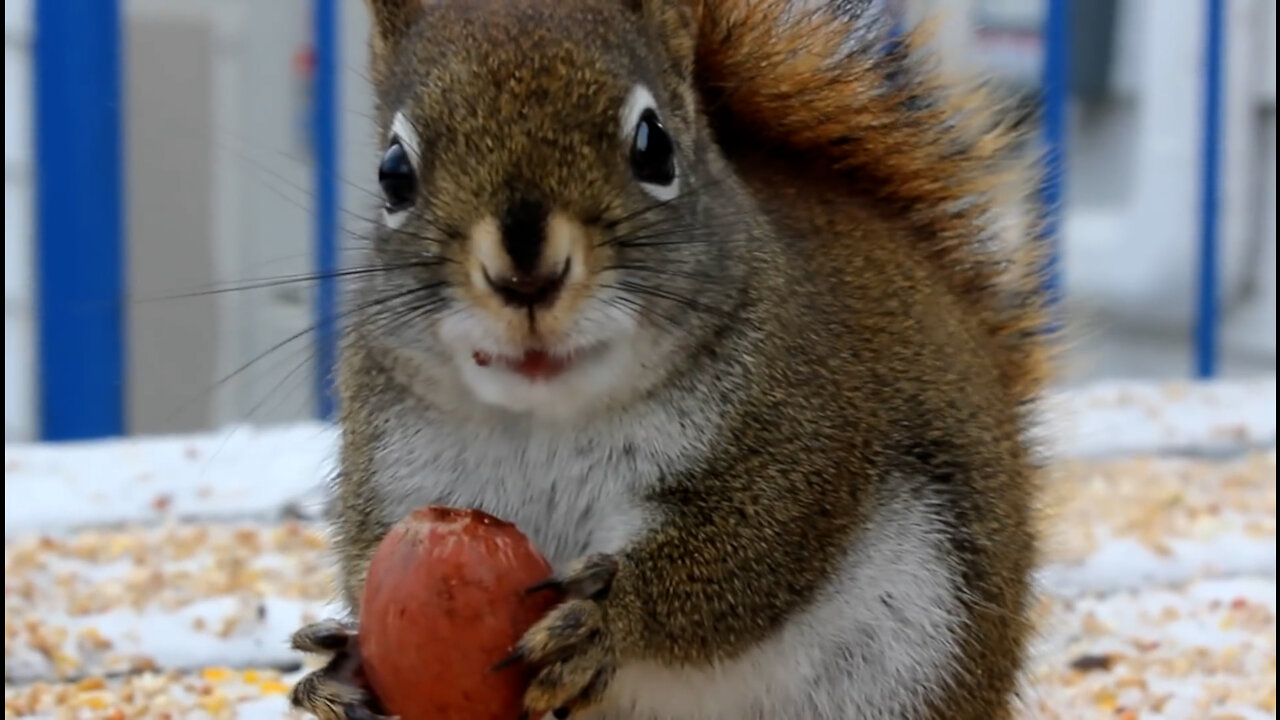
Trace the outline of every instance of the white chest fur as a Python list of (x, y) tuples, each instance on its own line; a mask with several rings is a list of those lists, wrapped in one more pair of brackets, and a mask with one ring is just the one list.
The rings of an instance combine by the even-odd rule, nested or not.
[(630, 408), (625, 417), (605, 417), (581, 424), (563, 424), (546, 420), (489, 414), (482, 418), (441, 418), (418, 407), (402, 405), (376, 453), (374, 478), (392, 513), (402, 514), (427, 503), (478, 508), (514, 523), (529, 536), (554, 565), (559, 566), (589, 552), (614, 552), (645, 525), (646, 519), (639, 495), (663, 476), (685, 467), (698, 455), (710, 434), (709, 420), (655, 404), (644, 409)]
[[(703, 668), (673, 668), (640, 662), (621, 667), (603, 707), (589, 715), (594, 720), (768, 720), (795, 717), (829, 720), (907, 717), (944, 684), (953, 660), (960, 617), (955, 576), (945, 556), (939, 512), (925, 498), (903, 495), (885, 499), (816, 603), (798, 613), (773, 637), (731, 662)], [(589, 552), (615, 552), (656, 520), (642, 502), (643, 492), (667, 475), (691, 466), (710, 446), (720, 420), (703, 398), (633, 404), (622, 414), (569, 424), (504, 414), (455, 412), (443, 417), (412, 402), (403, 402), (381, 426), (388, 428), (375, 452), (373, 480), (391, 515), (401, 515), (428, 502), (478, 508), (516, 523), (557, 567)]]

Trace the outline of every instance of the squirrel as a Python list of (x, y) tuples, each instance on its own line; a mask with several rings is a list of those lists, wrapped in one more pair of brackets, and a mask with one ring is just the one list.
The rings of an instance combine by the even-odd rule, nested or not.
[(292, 647), (327, 659), (293, 686), (290, 703), (325, 720), (381, 718), (385, 710), (362, 680), (356, 622), (368, 562), (386, 531), (426, 503), (478, 508), (515, 523), (549, 559), (565, 599), (516, 643), (511, 658), (530, 668), (526, 716), (612, 720), (735, 720), (889, 718), (1000, 720), (1016, 713), (1031, 624), (1038, 476), (1032, 417), (1049, 370), (1045, 299), (1032, 240), (1036, 160), (981, 88), (943, 77), (917, 33), (879, 32), (867, 3), (772, 0), (367, 0), (380, 158), (381, 211), (353, 284), (339, 365), (341, 453), (329, 514), (347, 616), (305, 625), (292, 636)]

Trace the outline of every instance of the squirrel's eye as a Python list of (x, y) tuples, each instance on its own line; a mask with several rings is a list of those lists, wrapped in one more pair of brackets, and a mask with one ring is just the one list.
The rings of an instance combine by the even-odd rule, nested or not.
[(654, 109), (646, 109), (641, 115), (635, 127), (630, 156), (631, 167), (636, 179), (642, 183), (660, 186), (666, 186), (674, 182), (676, 174), (674, 145), (670, 137), (660, 122)]
[(397, 212), (406, 209), (413, 204), (416, 195), (417, 179), (409, 154), (398, 140), (393, 142), (384, 154), (378, 170), (379, 183), (383, 192), (385, 207), (388, 212)]

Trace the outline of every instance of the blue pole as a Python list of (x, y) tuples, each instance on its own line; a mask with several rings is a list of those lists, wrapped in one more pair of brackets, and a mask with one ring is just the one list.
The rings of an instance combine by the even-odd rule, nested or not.
[(314, 142), (316, 198), (315, 239), (316, 270), (319, 275), (316, 314), (317, 399), (320, 417), (330, 419), (334, 411), (333, 378), (337, 353), (335, 272), (337, 268), (337, 239), (339, 215), (338, 176), (338, 58), (340, 47), (337, 31), (337, 3), (333, 0), (313, 0), (316, 61), (314, 81)]
[(1044, 175), (1040, 192), (1043, 216), (1043, 241), (1047, 244), (1043, 274), (1046, 292), (1053, 315), (1051, 322), (1055, 329), (1060, 321), (1060, 304), (1062, 297), (1060, 252), (1062, 198), (1066, 156), (1066, 117), (1069, 92), (1069, 72), (1071, 32), (1069, 16), (1070, 0), (1048, 0), (1043, 31), (1044, 43), (1041, 84), (1042, 98), (1042, 131), (1045, 150)]
[(41, 434), (46, 440), (69, 440), (119, 435), (125, 431), (123, 318), (124, 244), (120, 25), (118, 0), (36, 0), (34, 30), (34, 124), (39, 396)]
[(1217, 371), (1218, 337), (1218, 222), (1220, 175), (1223, 54), (1224, 9), (1222, 0), (1207, 0), (1207, 36), (1205, 42), (1205, 71), (1203, 108), (1202, 173), (1197, 314), (1195, 333), (1195, 371), (1198, 378), (1212, 378)]
[(884, 10), (890, 22), (889, 33), (889, 40), (894, 41), (899, 40), (907, 31), (905, 11), (901, 0), (889, 0), (885, 5)]

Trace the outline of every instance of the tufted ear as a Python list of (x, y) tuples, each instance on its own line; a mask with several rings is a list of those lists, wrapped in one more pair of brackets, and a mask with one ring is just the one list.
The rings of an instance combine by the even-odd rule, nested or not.
[(369, 9), (372, 23), (370, 43), (373, 63), (375, 68), (386, 67), (397, 52), (397, 48), (423, 10), (424, 0), (366, 0), (366, 4)]
[(658, 34), (658, 39), (664, 45), (671, 63), (671, 68), (681, 79), (689, 79), (692, 73), (695, 57), (699, 21), (702, 9), (702, 0), (627, 0), (636, 6), (653, 22)]

